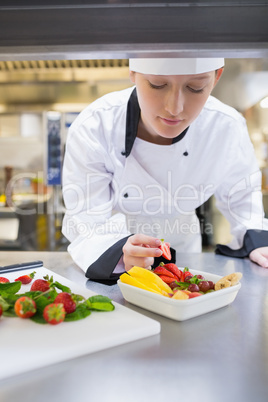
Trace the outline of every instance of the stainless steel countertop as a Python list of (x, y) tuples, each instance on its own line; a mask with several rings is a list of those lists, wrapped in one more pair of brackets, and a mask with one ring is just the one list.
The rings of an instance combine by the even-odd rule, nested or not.
[(11, 402), (75, 401), (124, 402), (171, 401), (206, 402), (267, 402), (268, 397), (268, 270), (260, 267), (246, 259), (232, 259), (211, 253), (178, 255), (177, 265), (224, 275), (236, 271), (243, 272), (242, 286), (235, 301), (229, 306), (208, 314), (182, 322), (174, 321), (134, 306), (124, 301), (117, 285), (109, 286), (87, 281), (82, 270), (73, 263), (67, 252), (4, 252), (0, 253), (0, 266), (4, 265), (42, 259), (45, 267), (67, 278), (100, 294), (106, 295), (115, 301), (156, 320), (161, 323), (161, 333), (157, 335), (37, 370), (4, 380), (0, 381), (0, 402)]

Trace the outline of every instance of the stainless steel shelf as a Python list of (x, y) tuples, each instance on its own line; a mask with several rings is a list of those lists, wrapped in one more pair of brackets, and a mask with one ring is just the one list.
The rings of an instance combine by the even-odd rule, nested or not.
[(107, 1), (85, 1), (76, 3), (72, 1), (43, 2), (29, 1), (27, 6), (21, 6), (18, 1), (10, 1), (8, 6), (0, 6), (0, 60), (47, 59), (124, 58), (144, 56), (192, 56), (208, 57), (212, 56), (237, 57), (268, 57), (268, 28), (267, 21), (268, 1), (241, 1), (237, 2), (223, 1), (190, 1), (184, 2), (136, 1), (117, 1), (112, 3)]

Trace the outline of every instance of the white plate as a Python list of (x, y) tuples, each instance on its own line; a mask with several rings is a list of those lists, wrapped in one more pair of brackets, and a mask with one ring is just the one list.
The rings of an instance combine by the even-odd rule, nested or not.
[[(176, 300), (150, 292), (134, 286), (123, 283), (119, 279), (117, 283), (125, 300), (137, 306), (169, 318), (179, 321), (183, 321), (221, 308), (230, 304), (234, 301), (241, 286), (241, 282), (234, 286), (213, 292), (197, 297), (185, 300)], [(189, 270), (192, 274), (196, 275), (200, 274), (204, 276), (206, 280), (210, 280), (215, 283), (222, 277), (220, 276), (205, 272), (194, 270)]]

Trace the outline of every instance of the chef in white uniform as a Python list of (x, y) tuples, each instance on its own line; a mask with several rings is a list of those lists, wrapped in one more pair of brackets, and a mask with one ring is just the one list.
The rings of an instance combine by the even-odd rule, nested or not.
[(245, 120), (238, 112), (210, 95), (223, 71), (224, 59), (154, 59), (130, 59), (130, 77), (134, 87), (105, 95), (88, 106), (76, 119), (69, 130), (63, 169), (63, 195), (66, 208), (62, 231), (70, 243), (68, 250), (73, 259), (85, 272), (88, 279), (104, 281), (115, 281), (121, 272), (137, 265), (147, 268), (158, 264), (161, 259), (160, 238), (171, 244), (172, 261), (176, 263), (176, 252), (202, 252), (200, 225), (195, 210), (214, 194), (219, 209), (230, 222), (233, 239), (230, 245), (217, 245), (216, 253), (234, 257), (249, 257), (263, 267), (268, 267), (268, 222), (264, 217), (261, 188), (261, 176), (248, 133)]

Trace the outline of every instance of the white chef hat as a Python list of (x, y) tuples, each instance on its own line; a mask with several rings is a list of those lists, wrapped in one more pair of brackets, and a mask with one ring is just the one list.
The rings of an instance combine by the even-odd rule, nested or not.
[(133, 59), (129, 59), (129, 70), (145, 74), (160, 75), (178, 75), (199, 74), (215, 70), (224, 66), (224, 58), (137, 58)]

